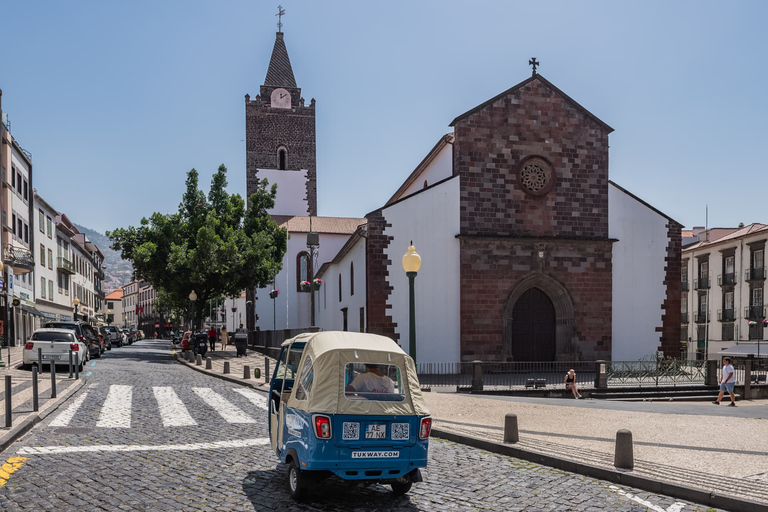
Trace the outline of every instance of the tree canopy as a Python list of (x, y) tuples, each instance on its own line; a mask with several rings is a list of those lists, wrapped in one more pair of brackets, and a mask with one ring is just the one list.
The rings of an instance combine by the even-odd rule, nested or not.
[[(263, 180), (255, 193), (250, 196), (248, 210), (240, 194), (227, 194), (226, 166), (221, 165), (213, 176), (208, 196), (198, 188), (198, 173), (194, 168), (187, 173), (185, 192), (176, 214), (153, 213), (149, 219), (143, 217), (139, 227), (119, 228), (105, 234), (111, 239), (113, 249), (121, 252), (122, 258), (132, 261), (136, 279), (149, 281), (156, 290), (163, 310), (177, 313), (189, 307), (189, 293), (194, 290), (197, 295), (197, 305), (202, 306), (212, 299), (238, 295), (245, 289), (267, 286), (281, 269), (283, 256), (286, 250), (287, 233), (272, 220), (267, 210), (274, 207), (277, 187)], [(196, 320), (202, 318), (206, 307), (196, 307)]]

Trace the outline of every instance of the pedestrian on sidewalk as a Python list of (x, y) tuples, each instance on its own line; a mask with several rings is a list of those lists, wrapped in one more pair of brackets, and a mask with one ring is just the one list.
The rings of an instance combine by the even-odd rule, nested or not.
[(237, 352), (237, 357), (247, 357), (247, 330), (244, 328), (242, 322), (236, 331), (234, 335), (234, 339)]
[(229, 336), (225, 325), (221, 327), (221, 332), (220, 339), (222, 347), (222, 350), (225, 350), (229, 340)]
[(583, 397), (579, 393), (577, 387), (575, 377), (575, 369), (570, 369), (567, 373), (564, 380), (566, 389), (571, 391), (575, 399), (580, 399)]
[(716, 405), (719, 405), (726, 391), (729, 393), (731, 401), (729, 405), (735, 407), (735, 396), (734, 392), (735, 380), (735, 373), (729, 357), (726, 357), (722, 360), (724, 365), (721, 373), (720, 382), (720, 391), (717, 400), (712, 403)]
[(215, 346), (217, 339), (217, 333), (215, 328), (211, 325), (210, 329), (209, 329), (207, 334), (211, 352), (215, 351)]

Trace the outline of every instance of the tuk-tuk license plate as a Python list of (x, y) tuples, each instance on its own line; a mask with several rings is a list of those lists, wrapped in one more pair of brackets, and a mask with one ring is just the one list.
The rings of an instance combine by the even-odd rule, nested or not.
[(353, 451), (350, 456), (354, 459), (361, 459), (384, 458), (399, 458), (399, 451)]
[(369, 424), (366, 426), (365, 439), (386, 439), (386, 424)]

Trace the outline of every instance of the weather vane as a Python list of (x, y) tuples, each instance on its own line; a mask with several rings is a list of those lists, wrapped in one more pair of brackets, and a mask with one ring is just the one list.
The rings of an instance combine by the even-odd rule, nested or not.
[(278, 12), (276, 15), (279, 19), (277, 26), (278, 26), (279, 32), (282, 32), (282, 25), (281, 19), (282, 15), (285, 15), (285, 11), (280, 4), (278, 7)]
[(533, 69), (532, 76), (534, 76), (537, 74), (536, 71), (537, 66), (541, 65), (539, 64), (541, 63), (537, 62), (535, 57), (534, 57), (530, 60), (529, 61), (529, 65), (531, 65)]

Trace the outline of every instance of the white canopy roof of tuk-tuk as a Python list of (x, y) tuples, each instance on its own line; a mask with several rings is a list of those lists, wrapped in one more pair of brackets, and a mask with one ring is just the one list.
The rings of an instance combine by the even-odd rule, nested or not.
[[(390, 338), (374, 334), (332, 331), (326, 331), (315, 333), (305, 333), (283, 343), (283, 347), (294, 342), (306, 342), (294, 387), (288, 402), (288, 406), (311, 412), (321, 412), (330, 414), (401, 415), (424, 415), (429, 414), (421, 392), (413, 360)], [(345, 395), (345, 368), (348, 363), (394, 364), (401, 369), (403, 401), (350, 400)], [(312, 358), (314, 373), (313, 386), (308, 400), (297, 400), (294, 395), (304, 372), (305, 361), (308, 356)]]

